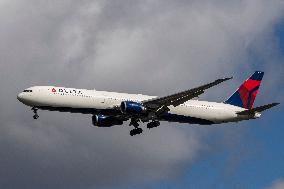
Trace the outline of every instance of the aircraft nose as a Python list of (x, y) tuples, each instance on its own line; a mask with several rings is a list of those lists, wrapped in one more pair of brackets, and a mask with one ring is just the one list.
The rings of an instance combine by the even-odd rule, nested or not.
[(20, 93), (17, 95), (17, 99), (20, 101), (24, 100), (23, 99), (23, 95), (24, 94)]

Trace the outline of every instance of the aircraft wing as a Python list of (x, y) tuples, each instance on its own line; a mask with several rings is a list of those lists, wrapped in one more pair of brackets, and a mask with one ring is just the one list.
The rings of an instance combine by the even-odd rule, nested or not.
[(247, 110), (242, 111), (237, 113), (239, 115), (254, 115), (255, 113), (259, 113), (266, 110), (271, 108), (277, 105), (279, 105), (279, 103), (272, 103), (270, 104), (269, 104), (261, 106)]
[(169, 110), (168, 106), (174, 105), (173, 106), (175, 107), (179, 105), (204, 93), (206, 89), (208, 89), (225, 81), (232, 79), (232, 77), (228, 78), (226, 78), (218, 79), (213, 82), (207, 84), (191, 89), (174, 94), (167, 96), (159, 98), (150, 99), (142, 102), (143, 105), (149, 109), (153, 110), (157, 113), (161, 113)]

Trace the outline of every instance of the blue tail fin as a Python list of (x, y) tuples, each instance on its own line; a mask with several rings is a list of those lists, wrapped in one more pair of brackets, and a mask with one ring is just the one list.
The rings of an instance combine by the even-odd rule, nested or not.
[(248, 109), (251, 109), (252, 107), (260, 86), (262, 78), (263, 78), (264, 72), (258, 71), (257, 71), (247, 79), (237, 90), (231, 97), (224, 102), (225, 103), (240, 107)]

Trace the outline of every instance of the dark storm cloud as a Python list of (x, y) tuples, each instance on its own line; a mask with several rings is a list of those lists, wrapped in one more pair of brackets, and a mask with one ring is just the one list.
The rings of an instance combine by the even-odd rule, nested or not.
[[(128, 136), (129, 126), (101, 129), (91, 127), (90, 116), (72, 115), (62, 113), (40, 112), (40, 119), (36, 122), (31, 119), (32, 113), (16, 100), (16, 94), (24, 88), (34, 85), (56, 85), (151, 94), (163, 95), (206, 82), (216, 78), (242, 72), (241, 77), (236, 79), (235, 84), (257, 67), (250, 60), (253, 54), (263, 60), (259, 63), (273, 81), (265, 90), (270, 90), (283, 79), (283, 68), (279, 66), (280, 56), (272, 39), (274, 38), (272, 27), (281, 19), (284, 6), (282, 1), (262, 1), (248, 0), (231, 3), (224, 1), (129, 1), (65, 1), (1, 1), (0, 6), (0, 57), (1, 61), (0, 68), (1, 101), (0, 110), (1, 125), (0, 154), (0, 188), (86, 188), (94, 186), (102, 186), (123, 185), (128, 182), (148, 181), (175, 177), (181, 173), (184, 166), (193, 162), (200, 152), (208, 147), (201, 139), (208, 132), (188, 126), (184, 129), (167, 124), (137, 137)], [(212, 96), (222, 99), (225, 95), (213, 89)], [(227, 85), (228, 94), (236, 87)], [(269, 68), (272, 63), (275, 68)]]

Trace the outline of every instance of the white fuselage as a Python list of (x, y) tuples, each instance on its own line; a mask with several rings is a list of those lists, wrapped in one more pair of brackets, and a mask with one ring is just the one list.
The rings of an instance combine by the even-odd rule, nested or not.
[[(45, 107), (56, 108), (88, 109), (101, 110), (105, 110), (120, 106), (121, 102), (126, 101), (130, 101), (139, 102), (155, 98), (155, 96), (150, 96), (138, 94), (132, 94), (111, 92), (91, 90), (69, 88), (50, 86), (35, 86), (27, 89), (18, 95), (18, 99), (23, 103), (29, 106), (45, 109)], [(195, 100), (190, 100), (176, 107), (169, 106), (170, 111), (168, 113), (172, 115), (195, 118), (210, 121), (214, 123), (235, 122), (243, 120), (251, 119), (252, 117), (236, 115), (236, 113), (246, 109), (228, 104)], [(179, 120), (169, 118), (165, 121), (177, 121)]]

